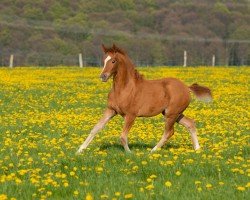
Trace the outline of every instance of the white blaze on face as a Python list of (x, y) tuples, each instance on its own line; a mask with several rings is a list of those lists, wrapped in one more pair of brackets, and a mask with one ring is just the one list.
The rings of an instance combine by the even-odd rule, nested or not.
[(104, 61), (104, 66), (102, 71), (104, 71), (105, 68), (107, 63), (111, 58), (111, 56), (107, 56), (105, 60)]

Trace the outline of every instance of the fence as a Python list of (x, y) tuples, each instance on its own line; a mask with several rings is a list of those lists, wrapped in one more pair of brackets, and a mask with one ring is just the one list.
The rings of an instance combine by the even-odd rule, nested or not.
[[(132, 51), (127, 51), (136, 66), (203, 66), (231, 66), (229, 65), (238, 66), (250, 66), (250, 61), (249, 57), (245, 57), (239, 58), (231, 52), (228, 56), (225, 56), (225, 52), (228, 52), (229, 50), (207, 52), (206, 50), (202, 51), (202, 50), (198, 53), (191, 49), (186, 48), (183, 50), (178, 50), (175, 54), (171, 56), (165, 57), (161, 55), (161, 59), (157, 59), (157, 54), (154, 58), (149, 52), (145, 55), (141, 55), (144, 50)], [(0, 50), (0, 66), (11, 66), (9, 67), (18, 66), (78, 66), (82, 67), (87, 66), (98, 66), (102, 65), (102, 53), (98, 44), (94, 48), (99, 52), (94, 55), (86, 55), (83, 46), (82, 51), (73, 54), (70, 52), (66, 54), (62, 54), (59, 52), (48, 52), (30, 51), (12, 50), (10, 49), (6, 51), (3, 49)]]
[(124, 48), (137, 66), (157, 66), (161, 65), (174, 66), (213, 66), (246, 65), (250, 66), (250, 40), (237, 40), (231, 39), (223, 40), (219, 38), (181, 37), (165, 35), (149, 34), (134, 34), (117, 31), (103, 30), (91, 30), (76, 26), (56, 26), (49, 22), (41, 22), (36, 20), (26, 21), (18, 18), (16, 19), (5, 19), (5, 21), (0, 21), (0, 66), (59, 66), (100, 66), (102, 63), (102, 52), (100, 46), (102, 43), (112, 45), (113, 42)]
[[(88, 66), (98, 66), (102, 65), (101, 60), (93, 60), (91, 61), (87, 59), (83, 61), (83, 57), (82, 53), (79, 53), (78, 58), (77, 55), (63, 56), (57, 54), (51, 55), (40, 55), (40, 58), (40, 59), (44, 60), (41, 65), (36, 58), (28, 57), (30, 60), (26, 61), (28, 62), (23, 64), (18, 64), (20, 60), (21, 54), (13, 55), (15, 54), (10, 54), (9, 56), (9, 60), (7, 59), (9, 55), (6, 55), (6, 58), (2, 60), (2, 66), (8, 66), (11, 68), (15, 67), (14, 66), (14, 57), (15, 59), (15, 65), (18, 66), (57, 66), (55, 65), (62, 66), (78, 66), (81, 68)], [(188, 65), (188, 55), (186, 49), (183, 53), (183, 67), (187, 67)], [(215, 66), (216, 60), (215, 55), (213, 55), (211, 59), (211, 65), (210, 63), (206, 64), (207, 65), (211, 66)], [(143, 64), (143, 62), (142, 62), (138, 64), (137, 62), (137, 65), (142, 66), (148, 66), (147, 64)], [(48, 59), (49, 58), (54, 60), (50, 60), (47, 62), (44, 61)], [(204, 66), (205, 65), (203, 62), (202, 66)], [(166, 65), (171, 66), (170, 64), (166, 64)], [(182, 64), (178, 65), (181, 66), (181, 65)], [(39, 56), (39, 55), (35, 55), (38, 56)]]

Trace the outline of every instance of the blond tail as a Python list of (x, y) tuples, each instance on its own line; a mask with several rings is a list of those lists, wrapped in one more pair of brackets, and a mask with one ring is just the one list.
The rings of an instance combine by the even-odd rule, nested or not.
[(190, 86), (189, 87), (190, 91), (195, 95), (197, 99), (205, 102), (209, 102), (212, 101), (212, 95), (211, 91), (208, 87), (197, 85), (199, 84), (195, 83)]

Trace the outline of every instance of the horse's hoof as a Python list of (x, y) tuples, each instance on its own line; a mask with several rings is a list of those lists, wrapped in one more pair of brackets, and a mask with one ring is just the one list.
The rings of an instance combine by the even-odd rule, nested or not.
[(83, 150), (79, 150), (74, 154), (77, 155), (81, 155), (82, 151)]
[(198, 147), (194, 148), (195, 151), (201, 150), (201, 147), (200, 146), (196, 146)]
[(150, 153), (154, 153), (157, 149), (156, 145), (150, 152)]
[(125, 150), (126, 153), (131, 154), (132, 152), (130, 149), (129, 150)]

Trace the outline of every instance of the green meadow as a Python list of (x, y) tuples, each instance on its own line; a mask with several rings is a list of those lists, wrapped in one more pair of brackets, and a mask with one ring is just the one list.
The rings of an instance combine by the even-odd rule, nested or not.
[(112, 85), (112, 80), (103, 84), (99, 79), (100, 68), (82, 68), (69, 67), (49, 68), (22, 67), (12, 69), (0, 68), (0, 199), (22, 200), (33, 199), (84, 199), (88, 200), (111, 199), (159, 199), (249, 199), (250, 175), (249, 142), (250, 117), (249, 112), (250, 99), (249, 88), (250, 67), (176, 67), (172, 68), (164, 67), (150, 67), (137, 69), (148, 79), (156, 79), (164, 77), (175, 77), (181, 79), (188, 85), (196, 82), (212, 89), (214, 99), (212, 103), (204, 103), (193, 99), (185, 114), (196, 121), (201, 150), (194, 152), (188, 131), (180, 125), (175, 124), (175, 134), (163, 148), (153, 153), (149, 152), (160, 139), (163, 132), (164, 123), (161, 115), (151, 118), (138, 118), (129, 134), (129, 143), (132, 153), (126, 153), (120, 143), (120, 135), (123, 124), (123, 118), (119, 116), (114, 117), (81, 155), (75, 155), (78, 148), (102, 115), (106, 105), (108, 93)]

